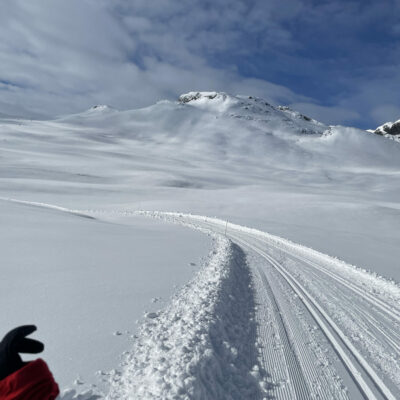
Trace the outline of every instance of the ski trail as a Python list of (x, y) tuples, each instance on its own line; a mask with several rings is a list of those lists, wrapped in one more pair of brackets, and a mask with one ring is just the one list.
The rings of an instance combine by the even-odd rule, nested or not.
[[(236, 225), (232, 226), (228, 229), (225, 221), (175, 213), (141, 213), (142, 214), (197, 227), (224, 234), (242, 247), (249, 254), (259, 254), (267, 263), (257, 271), (260, 276), (264, 275), (269, 286), (264, 285), (264, 292), (269, 293), (274, 292), (280, 311), (275, 312), (275, 325), (279, 326), (277, 314), (281, 315), (283, 324), (286, 328), (286, 336), (281, 329), (280, 338), (285, 344), (285, 336), (289, 339), (284, 346), (283, 362), (286, 368), (287, 382), (294, 394), (293, 398), (333, 398), (347, 398), (346, 391), (349, 390), (350, 398), (381, 399), (395, 400), (399, 391), (395, 370), (400, 368), (392, 359), (391, 348), (396, 347), (397, 333), (383, 330), (377, 326), (388, 320), (396, 320), (396, 307), (392, 309), (392, 303), (400, 293), (397, 285), (382, 278), (372, 275), (312, 250), (306, 252), (306, 248), (267, 234)], [(327, 364), (333, 364), (320, 374), (311, 354), (304, 344), (307, 337), (306, 320), (312, 318), (319, 332), (323, 333), (325, 338), (309, 342), (317, 349), (325, 347), (335, 352), (340, 362), (329, 356)], [(335, 291), (345, 289), (354, 302), (346, 304), (357, 327), (368, 340), (366, 343), (356, 342), (357, 338), (346, 331), (353, 329), (337, 312), (337, 307), (341, 307), (341, 298), (334, 296)], [(301, 269), (299, 261), (305, 262), (316, 271), (324, 275), (314, 276), (306, 269)], [(373, 318), (366, 322), (366, 317), (372, 306), (376, 306), (380, 314), (375, 313)], [(358, 286), (360, 282), (348, 284), (352, 275), (360, 276), (364, 291)], [(325, 303), (322, 285), (331, 295), (330, 300), (336, 304)], [(303, 378), (291, 371), (291, 365), (300, 365)], [(279, 262), (269, 251), (280, 246), (278, 254), (284, 262)], [(329, 388), (326, 379), (330, 376), (338, 386)], [(280, 392), (277, 384), (274, 393), (280, 398), (285, 398), (286, 393)], [(371, 293), (379, 293), (378, 301), (374, 302)], [(299, 300), (306, 310), (307, 317), (298, 305)], [(344, 391), (339, 388), (345, 382), (348, 387)], [(294, 257), (306, 253), (304, 260)], [(383, 362), (391, 364), (394, 370), (390, 370)], [(259, 338), (267, 346), (268, 338)], [(389, 343), (386, 347), (378, 346), (379, 343)], [(276, 272), (269, 272), (268, 263)], [(297, 316), (292, 308), (297, 307)], [(342, 271), (342, 275), (337, 274), (338, 269)], [(250, 268), (255, 269), (251, 262)], [(274, 307), (270, 297), (269, 302)], [(292, 263), (286, 262), (290, 258)], [(307, 387), (310, 392), (307, 396)]]
[(134, 346), (125, 358), (123, 373), (112, 376), (111, 389), (107, 399), (233, 399), (346, 399), (394, 400), (400, 396), (399, 334), (400, 289), (397, 284), (328, 256), (269, 234), (213, 218), (175, 213), (126, 211), (74, 210), (48, 204), (1, 198), (0, 200), (47, 208), (90, 218), (110, 220), (107, 214), (126, 216), (144, 215), (176, 223), (207, 232), (214, 237), (215, 247), (208, 262), (192, 281), (176, 294), (166, 309), (148, 316), (138, 335)]
[[(290, 288), (282, 278), (274, 272), (273, 266), (269, 261), (266, 265), (264, 257), (259, 257), (263, 262), (255, 263), (262, 279), (264, 284), (262, 291), (273, 291), (277, 318), (285, 328), (285, 335), (289, 340), (281, 342), (281, 349), (286, 355), (284, 362), (289, 371), (287, 387), (293, 387), (295, 395), (289, 396), (288, 399), (308, 399), (315, 398), (324, 399), (331, 398), (348, 400), (348, 396), (343, 389), (342, 383), (338, 382), (337, 378), (329, 366), (329, 362), (322, 349), (320, 338), (315, 337), (311, 323), (304, 318), (306, 311), (298, 298), (292, 296)], [(270, 358), (270, 335), (261, 338)], [(276, 391), (276, 398), (281, 399), (287, 398)]]
[[(347, 338), (336, 324), (325, 312), (319, 305), (312, 296), (309, 295), (306, 290), (300, 286), (290, 274), (285, 271), (279, 263), (267, 254), (262, 252), (251, 246), (251, 248), (263, 256), (273, 264), (275, 268), (279, 271), (292, 288), (301, 299), (327, 337), (342, 360), (359, 388), (367, 399), (378, 399), (354, 363), (344, 350), (343, 347), (331, 332), (328, 326), (316, 311), (320, 313), (335, 332), (342, 340), (345, 345), (365, 370), (373, 382), (376, 387), (387, 400), (396, 400), (390, 391), (379, 377)], [(250, 245), (236, 238), (238, 240), (248, 246)]]
[[(272, 289), (264, 272), (260, 267), (258, 272), (264, 287), (263, 292), (269, 294), (270, 303), (274, 313), (276, 326), (278, 327), (278, 332), (281, 343), (287, 369), (288, 381), (292, 383), (294, 395), (292, 393), (288, 399), (295, 398), (301, 400), (310, 398), (310, 393), (297, 355), (286, 325)], [(265, 349), (268, 346), (264, 346)]]
[[(396, 320), (400, 322), (400, 311), (381, 300), (377, 297), (372, 295), (359, 287), (351, 281), (347, 280), (325, 268), (321, 265), (314, 262), (306, 257), (302, 256), (298, 254), (289, 254), (290, 257), (304, 262), (327, 275), (338, 282), (350, 289), (358, 295), (370, 302), (372, 306), (381, 309), (385, 313), (389, 315)], [(272, 246), (280, 250), (283, 249), (279, 246), (272, 244)]]

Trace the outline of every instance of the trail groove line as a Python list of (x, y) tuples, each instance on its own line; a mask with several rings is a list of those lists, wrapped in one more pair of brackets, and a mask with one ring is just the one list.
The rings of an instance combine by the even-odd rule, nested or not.
[(276, 323), (278, 327), (279, 336), (283, 346), (283, 355), (286, 361), (286, 368), (288, 376), (291, 381), (297, 400), (308, 400), (310, 397), (310, 392), (303, 373), (299, 359), (294, 349), (283, 317), (272, 289), (264, 272), (261, 268), (258, 268), (259, 275), (264, 286), (265, 291), (270, 300), (273, 310)]
[(325, 312), (314, 299), (300, 284), (296, 283), (292, 275), (283, 269), (279, 263), (273, 258), (242, 239), (230, 234), (233, 239), (252, 249), (270, 262), (284, 278), (303, 302), (306, 307), (321, 328), (328, 339), (332, 343), (333, 347), (341, 359), (366, 399), (371, 400), (378, 400), (359, 371), (348, 356), (314, 308), (316, 308), (323, 317), (340, 338), (368, 375), (376, 387), (386, 400), (396, 400), (396, 398), (390, 391), (379, 377), (332, 319)]
[(358, 287), (350, 282), (347, 281), (343, 278), (327, 270), (319, 265), (313, 261), (299, 255), (291, 253), (277, 245), (267, 242), (271, 246), (276, 248), (284, 252), (290, 256), (306, 263), (329, 276), (348, 288), (352, 290), (374, 305), (375, 307), (379, 308), (383, 311), (388, 314), (393, 318), (400, 322), (400, 314), (395, 310), (391, 310), (386, 303), (384, 303), (381, 299), (373, 297), (371, 294), (362, 290)]
[[(363, 316), (364, 320), (368, 322), (373, 329), (377, 330), (388, 341), (388, 345), (392, 346), (394, 351), (397, 351), (400, 355), (400, 345), (391, 338), (383, 329), (387, 329), (391, 331), (389, 332), (398, 340), (400, 340), (400, 337), (394, 332), (390, 326), (386, 326), (385, 328), (381, 328), (381, 322), (377, 321), (375, 317), (370, 313), (368, 313), (359, 305), (353, 303), (352, 305), (359, 315)], [(317, 280), (321, 278), (318, 274), (316, 269), (310, 269), (309, 272), (312, 277)], [(343, 293), (347, 300), (351, 301), (348, 294)], [(386, 315), (383, 317), (388, 318)], [(391, 320), (388, 321), (392, 322)]]

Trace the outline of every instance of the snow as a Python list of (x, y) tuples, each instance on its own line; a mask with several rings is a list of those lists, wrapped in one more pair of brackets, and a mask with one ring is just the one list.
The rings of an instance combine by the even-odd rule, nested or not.
[[(110, 371), (118, 366), (121, 354), (131, 346), (132, 338), (145, 312), (153, 312), (164, 306), (177, 287), (181, 286), (191, 279), (196, 269), (188, 265), (191, 261), (199, 264), (211, 245), (207, 237), (196, 232), (187, 232), (182, 229), (163, 226), (152, 221), (135, 218), (134, 224), (129, 226), (98, 221), (60, 210), (0, 201), (1, 215), (0, 233), (2, 268), (0, 299), (2, 306), (0, 321), (3, 335), (15, 326), (32, 322), (39, 327), (35, 337), (44, 342), (46, 347), (43, 357), (49, 364), (56, 379), (62, 388), (71, 387), (75, 380), (80, 392), (95, 385), (97, 390), (107, 387)], [(151, 302), (157, 296), (157, 303)]]
[[(155, 359), (157, 332), (168, 325), (178, 308), (185, 309), (194, 326), (183, 339), (188, 340), (200, 331), (207, 332), (213, 327), (209, 319), (223, 302), (222, 319), (231, 312), (226, 300), (237, 277), (226, 278), (225, 271), (237, 268), (229, 261), (232, 248), (216, 237), (218, 262), (200, 260), (210, 251), (211, 239), (203, 234), (141, 218), (134, 213), (138, 210), (172, 211), (217, 217), (231, 225), (249, 226), (344, 260), (346, 265), (312, 252), (312, 262), (330, 270), (329, 283), (337, 285), (344, 273), (348, 290), (364, 293), (394, 307), (398, 297), (393, 281), (400, 282), (399, 255), (400, 230), (400, 144), (369, 132), (347, 127), (325, 125), (284, 107), (276, 107), (259, 98), (215, 92), (192, 92), (181, 96), (178, 102), (164, 101), (143, 109), (119, 111), (107, 106), (99, 106), (84, 112), (47, 121), (0, 119), (0, 249), (2, 256), (2, 302), (5, 306), (1, 318), (4, 331), (20, 323), (36, 323), (47, 346), (45, 356), (63, 388), (73, 387), (73, 381), (85, 383), (74, 387), (78, 394), (93, 388), (104, 394), (111, 379), (115, 396), (122, 391), (130, 393), (147, 379), (158, 380), (161, 373)], [(215, 399), (224, 390), (241, 393), (237, 387), (205, 386), (199, 381), (187, 381), (174, 353), (166, 360), (178, 376), (176, 390), (208, 394), (215, 389)], [(146, 359), (146, 370), (132, 378), (119, 364), (118, 356), (127, 351), (125, 358), (133, 365)], [(202, 361), (195, 356), (212, 345), (205, 339), (188, 352), (195, 372)], [(227, 362), (226, 354), (217, 352), (224, 347), (217, 346), (209, 360), (210, 369)], [(208, 279), (210, 270), (220, 274), (210, 287), (196, 287), (196, 279)], [(263, 376), (255, 383), (243, 370), (244, 387), (253, 390), (264, 385)], [(200, 295), (226, 284), (226, 290), (204, 303)], [(249, 363), (251, 350), (244, 351), (244, 367), (253, 376), (258, 374)], [(209, 311), (208, 318), (196, 320), (195, 306)], [(314, 292), (327, 289), (320, 282), (308, 288), (318, 301), (322, 301)], [(160, 397), (165, 386), (152, 385), (147, 388)], [(286, 287), (271, 271), (265, 275), (282, 288)], [(290, 302), (283, 295), (276, 300), (288, 311)], [(263, 310), (273, 316), (273, 300), (262, 295), (271, 308)], [(287, 261), (285, 265), (292, 273), (303, 270)], [(188, 309), (190, 289), (199, 294)], [(171, 333), (170, 339), (179, 353), (178, 337)], [(326, 371), (325, 381), (332, 380), (336, 370)], [(304, 259), (309, 256), (297, 249), (295, 255)], [(341, 316), (339, 312), (327, 307), (331, 315)], [(297, 316), (287, 311), (295, 326)], [(349, 281), (363, 282), (355, 289)], [(269, 253), (275, 251), (268, 236)], [(286, 249), (293, 256), (293, 249), (288, 243)], [(325, 348), (316, 340), (315, 349)], [(322, 362), (334, 362), (331, 356)], [(303, 358), (311, 362), (313, 355)]]
[[(400, 387), (398, 356), (400, 349), (398, 345), (398, 330), (400, 326), (400, 286), (328, 256), (278, 237), (256, 230), (213, 218), (179, 213), (141, 212), (142, 214), (185, 225), (197, 229), (208, 229), (212, 232), (223, 233), (247, 250), (246, 261), (253, 278), (260, 307), (256, 306), (256, 318), (259, 322), (260, 330), (258, 337), (260, 351), (265, 357), (259, 357), (261, 364), (258, 368), (273, 376), (269, 384), (273, 386), (278, 382), (285, 381), (285, 386), (274, 389), (279, 398), (349, 398), (377, 398), (376, 388), (385, 399), (397, 399)], [(315, 327), (316, 322), (325, 338), (308, 337)], [(284, 362), (271, 353), (271, 348), (283, 348)], [(304, 308), (309, 312), (312, 319), (307, 322)], [(288, 368), (287, 375), (280, 369), (282, 364)], [(337, 354), (342, 363), (331, 354), (329, 348)], [(254, 256), (263, 258), (263, 262), (257, 261)], [(316, 270), (323, 274), (316, 279)], [(271, 319), (276, 319), (268, 331)], [(301, 304), (295, 304), (294, 299), (301, 300)], [(348, 370), (349, 376), (342, 369)], [(321, 372), (320, 365), (325, 367)]]
[(263, 391), (264, 378), (257, 364), (258, 353), (255, 340), (254, 301), (251, 294), (247, 289), (251, 284), (250, 273), (246, 266), (243, 252), (226, 239), (216, 236), (214, 248), (206, 265), (173, 299), (165, 310), (153, 316), (143, 324), (133, 347), (124, 360), (125, 369), (122, 374), (118, 374), (113, 377), (112, 389), (106, 399), (134, 399), (197, 398), (195, 399), (258, 398)]

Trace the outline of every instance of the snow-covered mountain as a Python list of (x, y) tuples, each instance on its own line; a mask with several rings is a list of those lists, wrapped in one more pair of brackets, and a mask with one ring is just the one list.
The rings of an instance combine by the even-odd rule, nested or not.
[[(40, 121), (0, 119), (0, 128), (2, 155), (0, 159), (2, 185), (0, 191), (2, 197), (15, 197), (74, 206), (86, 203), (88, 207), (123, 204), (149, 209), (176, 210), (238, 218), (245, 222), (271, 226), (279, 233), (318, 247), (317, 231), (327, 231), (328, 221), (337, 220), (337, 233), (342, 228), (334, 210), (342, 207), (345, 214), (350, 213), (346, 222), (349, 232), (378, 233), (377, 226), (371, 223), (370, 207), (376, 209), (379, 198), (379, 212), (384, 212), (380, 225), (388, 218), (393, 223), (390, 211), (398, 198), (400, 161), (398, 144), (355, 128), (325, 125), (286, 107), (275, 107), (261, 99), (250, 96), (235, 96), (214, 92), (193, 92), (180, 96), (179, 101), (162, 101), (144, 109), (120, 111), (108, 106), (96, 106), (84, 112), (47, 121)], [(323, 250), (335, 253), (328, 242), (323, 242)], [(387, 236), (391, 229), (382, 228), (380, 235)], [(352, 252), (355, 262), (361, 257)], [(338, 233), (337, 240), (342, 241), (344, 236)], [(328, 234), (333, 235), (332, 222)], [(362, 217), (363, 209), (369, 218)], [(358, 221), (349, 226), (355, 217)], [(376, 264), (368, 258), (369, 265)], [(349, 211), (354, 207), (357, 213)]]
[[(346, 127), (325, 125), (284, 107), (275, 107), (260, 99), (249, 96), (235, 96), (214, 92), (193, 92), (180, 96), (179, 101), (162, 101), (144, 109), (120, 111), (108, 106), (96, 106), (82, 113), (61, 117), (51, 121), (0, 120), (0, 131), (2, 148), (1, 167), (1, 194), (5, 197), (28, 197), (32, 200), (54, 202), (70, 206), (81, 205), (83, 200), (87, 206), (124, 203), (149, 209), (176, 210), (242, 218), (246, 221), (273, 224), (283, 236), (293, 235), (296, 230), (288, 227), (283, 230), (282, 220), (299, 221), (301, 236), (293, 236), (315, 246), (313, 238), (308, 241), (305, 225), (325, 230), (327, 225), (312, 216), (323, 206), (323, 219), (334, 210), (325, 207), (326, 201), (337, 200), (336, 206), (345, 207), (344, 212), (349, 212), (348, 203), (357, 208), (357, 214), (351, 213), (351, 220), (370, 204), (370, 200), (379, 198), (384, 210), (388, 211), (397, 200), (400, 164), (399, 145), (362, 130)], [(357, 230), (371, 219), (362, 219), (353, 226)], [(366, 230), (376, 232), (377, 227), (372, 225)], [(330, 250), (325, 242), (324, 249)]]
[[(209, 157), (217, 161), (247, 158), (247, 164), (280, 165), (284, 168), (300, 163), (305, 168), (320, 162), (322, 167), (330, 162), (337, 164), (366, 164), (366, 167), (376, 163), (392, 167), (386, 155), (382, 158), (381, 150), (385, 149), (391, 153), (397, 150), (389, 150), (389, 145), (380, 142), (377, 150), (376, 139), (361, 130), (350, 128), (328, 126), (301, 114), (286, 107), (275, 107), (260, 99), (250, 96), (231, 96), (224, 93), (210, 92), (191, 92), (180, 97), (178, 102), (162, 101), (150, 107), (138, 110), (119, 111), (107, 106), (96, 106), (83, 113), (60, 118), (52, 122), (67, 130), (69, 126), (85, 126), (91, 133), (83, 134), (86, 140), (113, 142), (117, 143), (124, 140), (126, 145), (157, 144), (157, 149), (163, 148), (167, 151), (176, 146), (183, 158)], [(193, 148), (202, 149), (201, 153), (197, 151), (192, 155)]]
[(376, 128), (373, 132), (380, 135), (393, 139), (397, 141), (400, 141), (400, 120), (398, 120), (394, 122), (388, 122)]
[[(169, 348), (169, 342), (159, 348), (163, 326), (171, 330), (171, 338), (181, 341), (174, 331), (191, 325), (193, 338), (204, 327), (198, 319), (180, 322), (175, 304), (185, 308), (185, 318), (195, 311), (196, 304), (204, 304), (209, 321), (215, 320), (212, 290), (220, 290), (221, 279), (207, 285), (214, 276), (228, 277), (223, 298), (242, 297), (235, 292), (236, 285), (248, 287), (239, 270), (229, 276), (235, 254), (245, 259), (243, 251), (222, 240), (201, 278), (202, 290), (193, 282), (168, 308), (161, 325), (157, 325), (160, 297), (170, 297), (174, 285), (183, 285), (210, 243), (198, 233), (185, 234), (177, 228), (159, 228), (134, 216), (136, 210), (161, 211), (177, 211), (176, 220), (207, 230), (210, 224), (215, 232), (224, 234), (228, 222), (252, 227), (283, 237), (373, 271), (368, 274), (286, 242), (240, 228), (234, 235), (260, 252), (267, 250), (285, 264), (312, 293), (315, 298), (332, 295), (330, 305), (337, 315), (346, 315), (345, 310), (334, 298), (339, 291), (350, 307), (354, 299), (347, 291), (360, 280), (359, 291), (368, 286), (368, 299), (378, 295), (384, 305), (373, 315), (381, 324), (380, 312), (397, 300), (397, 286), (374, 275), (400, 281), (400, 271), (398, 267), (400, 234), (400, 144), (359, 129), (323, 124), (286, 107), (274, 106), (259, 98), (215, 92), (190, 92), (173, 101), (161, 101), (144, 109), (122, 111), (101, 104), (83, 112), (46, 121), (0, 118), (0, 233), (1, 253), (6, 261), (8, 281), (4, 279), (1, 302), (3, 309), (0, 324), (23, 323), (23, 317), (34, 315), (49, 332), (49, 355), (64, 386), (75, 379), (70, 369), (65, 369), (65, 353), (58, 354), (59, 346), (70, 350), (74, 360), (82, 360), (84, 375), (96, 369), (112, 369), (113, 357), (127, 347), (123, 342), (110, 342), (108, 332), (119, 341), (146, 309), (149, 322), (143, 329), (155, 335), (141, 338), (139, 356), (133, 356), (132, 364), (160, 360), (159, 352)], [(372, 344), (363, 354), (371, 354), (391, 380), (395, 363), (374, 341), (379, 333), (373, 332), (371, 342), (360, 340), (345, 317), (339, 317), (342, 327), (355, 341)], [(314, 264), (324, 267), (335, 278), (325, 281), (314, 276), (326, 272), (305, 269), (292, 262), (294, 248), (298, 257), (311, 257)], [(225, 304), (220, 306), (217, 321), (229, 320), (231, 313), (241, 323), (248, 325), (251, 312), (242, 304), (240, 317)], [(178, 368), (180, 360), (195, 353), (184, 345), (179, 353), (164, 358), (176, 363), (167, 369), (185, 379), (185, 370)], [(253, 368), (254, 354), (236, 364), (234, 347), (215, 362), (228, 362), (240, 368)], [(348, 399), (341, 382), (335, 380), (335, 371), (329, 367), (325, 378), (336, 382), (330, 397)], [(297, 308), (292, 308), (290, 297), (279, 300), (295, 325)], [(20, 286), (31, 289), (33, 301), (7, 289)], [(69, 324), (75, 326), (80, 335), (70, 332), (65, 344), (56, 334), (69, 331)], [(362, 320), (367, 309), (363, 299), (357, 299), (357, 314)], [(118, 381), (120, 373), (107, 374), (102, 370), (97, 375), (104, 380)], [(267, 258), (249, 254), (249, 261), (257, 258), (256, 267), (265, 268)], [(183, 213), (219, 217), (211, 223), (204, 218), (183, 217)], [(258, 372), (252, 371), (240, 385), (251, 385)], [(135, 377), (145, 379), (156, 366), (152, 364)], [(266, 271), (275, 288), (281, 284), (275, 273)], [(370, 327), (368, 318), (363, 338), (369, 335), (368, 329), (383, 331), (387, 328)], [(277, 385), (290, 399), (290, 384)], [(315, 378), (300, 378), (302, 390)], [(208, 353), (211, 340), (204, 340), (201, 352)], [(108, 349), (110, 353), (97, 355), (95, 346)], [(96, 357), (86, 361), (85, 345)], [(302, 362), (317, 362), (313, 355), (302, 358)], [(311, 329), (300, 330), (298, 338), (315, 331)], [(274, 247), (277, 243), (289, 252), (287, 256)], [(392, 343), (397, 333), (389, 333), (387, 340)], [(267, 341), (265, 348), (282, 348)], [(121, 398), (121, 386), (116, 389), (115, 398)], [(251, 342), (239, 334), (234, 340)], [(232, 372), (233, 382), (240, 378)], [(41, 272), (31, 276), (30, 270)], [(161, 364), (159, 374), (165, 376)], [(306, 312), (299, 308), (298, 316)]]
[(281, 106), (275, 107), (261, 99), (251, 96), (230, 96), (225, 93), (211, 92), (190, 92), (179, 97), (179, 102), (183, 104), (188, 104), (215, 113), (228, 115), (234, 118), (243, 118), (249, 121), (256, 121), (264, 124), (271, 129), (278, 125), (298, 134), (323, 134), (329, 127), (319, 122), (290, 109), (291, 108)]

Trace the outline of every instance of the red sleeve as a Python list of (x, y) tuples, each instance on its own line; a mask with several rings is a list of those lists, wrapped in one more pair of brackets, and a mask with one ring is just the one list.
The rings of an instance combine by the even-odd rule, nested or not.
[(42, 359), (38, 359), (28, 363), (22, 368), (0, 381), (0, 400), (53, 400), (59, 395), (59, 389), (46, 363)]

